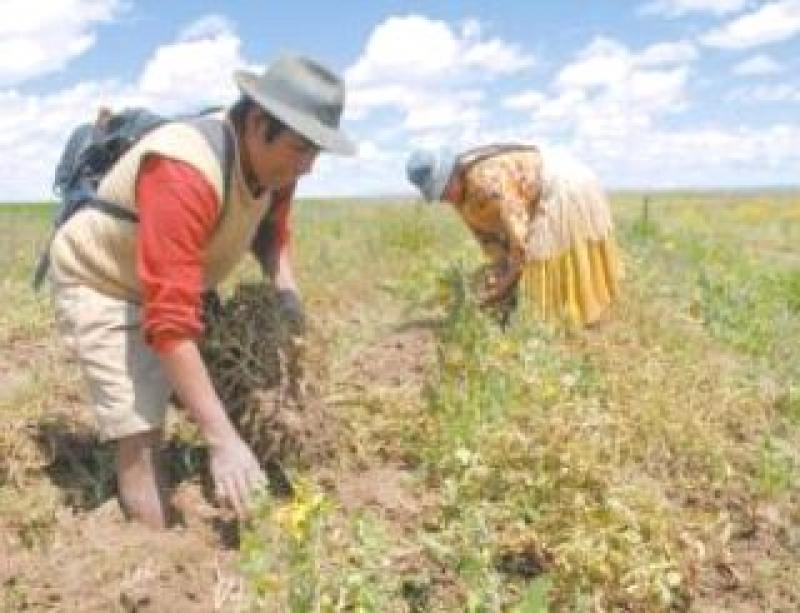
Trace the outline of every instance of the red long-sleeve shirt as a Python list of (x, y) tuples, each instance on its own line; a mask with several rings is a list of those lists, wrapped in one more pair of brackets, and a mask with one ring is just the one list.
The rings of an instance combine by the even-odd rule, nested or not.
[[(142, 289), (142, 328), (147, 342), (157, 352), (166, 353), (180, 340), (198, 338), (202, 332), (202, 298), (204, 273), (202, 263), (204, 249), (211, 237), (219, 214), (216, 195), (212, 186), (198, 170), (186, 163), (158, 156), (150, 156), (143, 163), (136, 182), (136, 196), (139, 214), (136, 266)], [(268, 248), (276, 254), (287, 246), (290, 238), (289, 215), (294, 185), (274, 193), (270, 207), (273, 236)]]

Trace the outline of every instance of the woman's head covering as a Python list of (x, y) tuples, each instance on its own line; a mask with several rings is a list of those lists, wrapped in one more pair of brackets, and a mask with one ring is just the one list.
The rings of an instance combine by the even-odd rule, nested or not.
[(406, 167), (408, 180), (417, 187), (428, 202), (441, 199), (454, 168), (456, 160), (456, 156), (449, 149), (441, 148), (437, 150), (420, 149), (412, 152), (408, 159)]

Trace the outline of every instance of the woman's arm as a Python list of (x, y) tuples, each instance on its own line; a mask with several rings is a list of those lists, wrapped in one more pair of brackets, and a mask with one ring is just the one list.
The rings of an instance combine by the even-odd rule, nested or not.
[(527, 256), (527, 238), (536, 192), (534, 188), (535, 178), (529, 177), (520, 161), (511, 156), (502, 155), (484, 162), (468, 177), (468, 189), (469, 197), (482, 201), (486, 217), (497, 220), (498, 226), (494, 232), (503, 236), (502, 254), (499, 260), (499, 270), (481, 302), (486, 306), (497, 303), (507, 296), (520, 277)]
[(480, 305), (485, 307), (492, 306), (503, 300), (513, 288), (521, 274), (521, 266), (505, 266), (491, 281), (488, 291), (482, 297), (480, 301)]

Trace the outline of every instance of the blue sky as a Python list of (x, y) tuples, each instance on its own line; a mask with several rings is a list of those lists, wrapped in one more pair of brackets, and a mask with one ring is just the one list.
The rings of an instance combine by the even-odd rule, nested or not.
[(800, 0), (565, 0), (561, 2), (463, 0), (459, 2), (397, 0), (272, 2), (250, 0), (173, 2), (149, 0), (0, 0), (0, 201), (48, 198), (53, 167), (71, 126), (92, 117), (99, 104), (118, 108), (139, 103), (168, 114), (233, 102), (237, 94), (230, 77), (235, 68), (258, 70), (284, 51), (313, 56), (346, 77), (348, 89), (345, 128), (359, 143), (359, 156), (347, 160), (322, 155), (313, 174), (302, 181), (301, 195), (366, 195), (411, 193), (404, 179), (404, 160), (411, 147), (447, 145), (457, 149), (491, 141), (524, 141), (566, 148), (593, 166), (608, 186), (647, 188), (800, 185)]

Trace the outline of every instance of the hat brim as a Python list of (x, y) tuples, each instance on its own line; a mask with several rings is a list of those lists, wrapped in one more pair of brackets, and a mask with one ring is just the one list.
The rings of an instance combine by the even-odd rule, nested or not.
[(454, 161), (449, 160), (439, 168), (434, 178), (427, 187), (424, 196), (427, 202), (441, 201), (452, 175), (455, 166)]
[(322, 150), (339, 155), (352, 155), (356, 153), (357, 147), (345, 134), (338, 130), (330, 128), (314, 118), (299, 112), (281, 102), (263, 94), (256, 86), (257, 79), (256, 75), (247, 71), (238, 70), (234, 74), (234, 81), (242, 92), (254, 100), (261, 106), (298, 133), (312, 142)]

